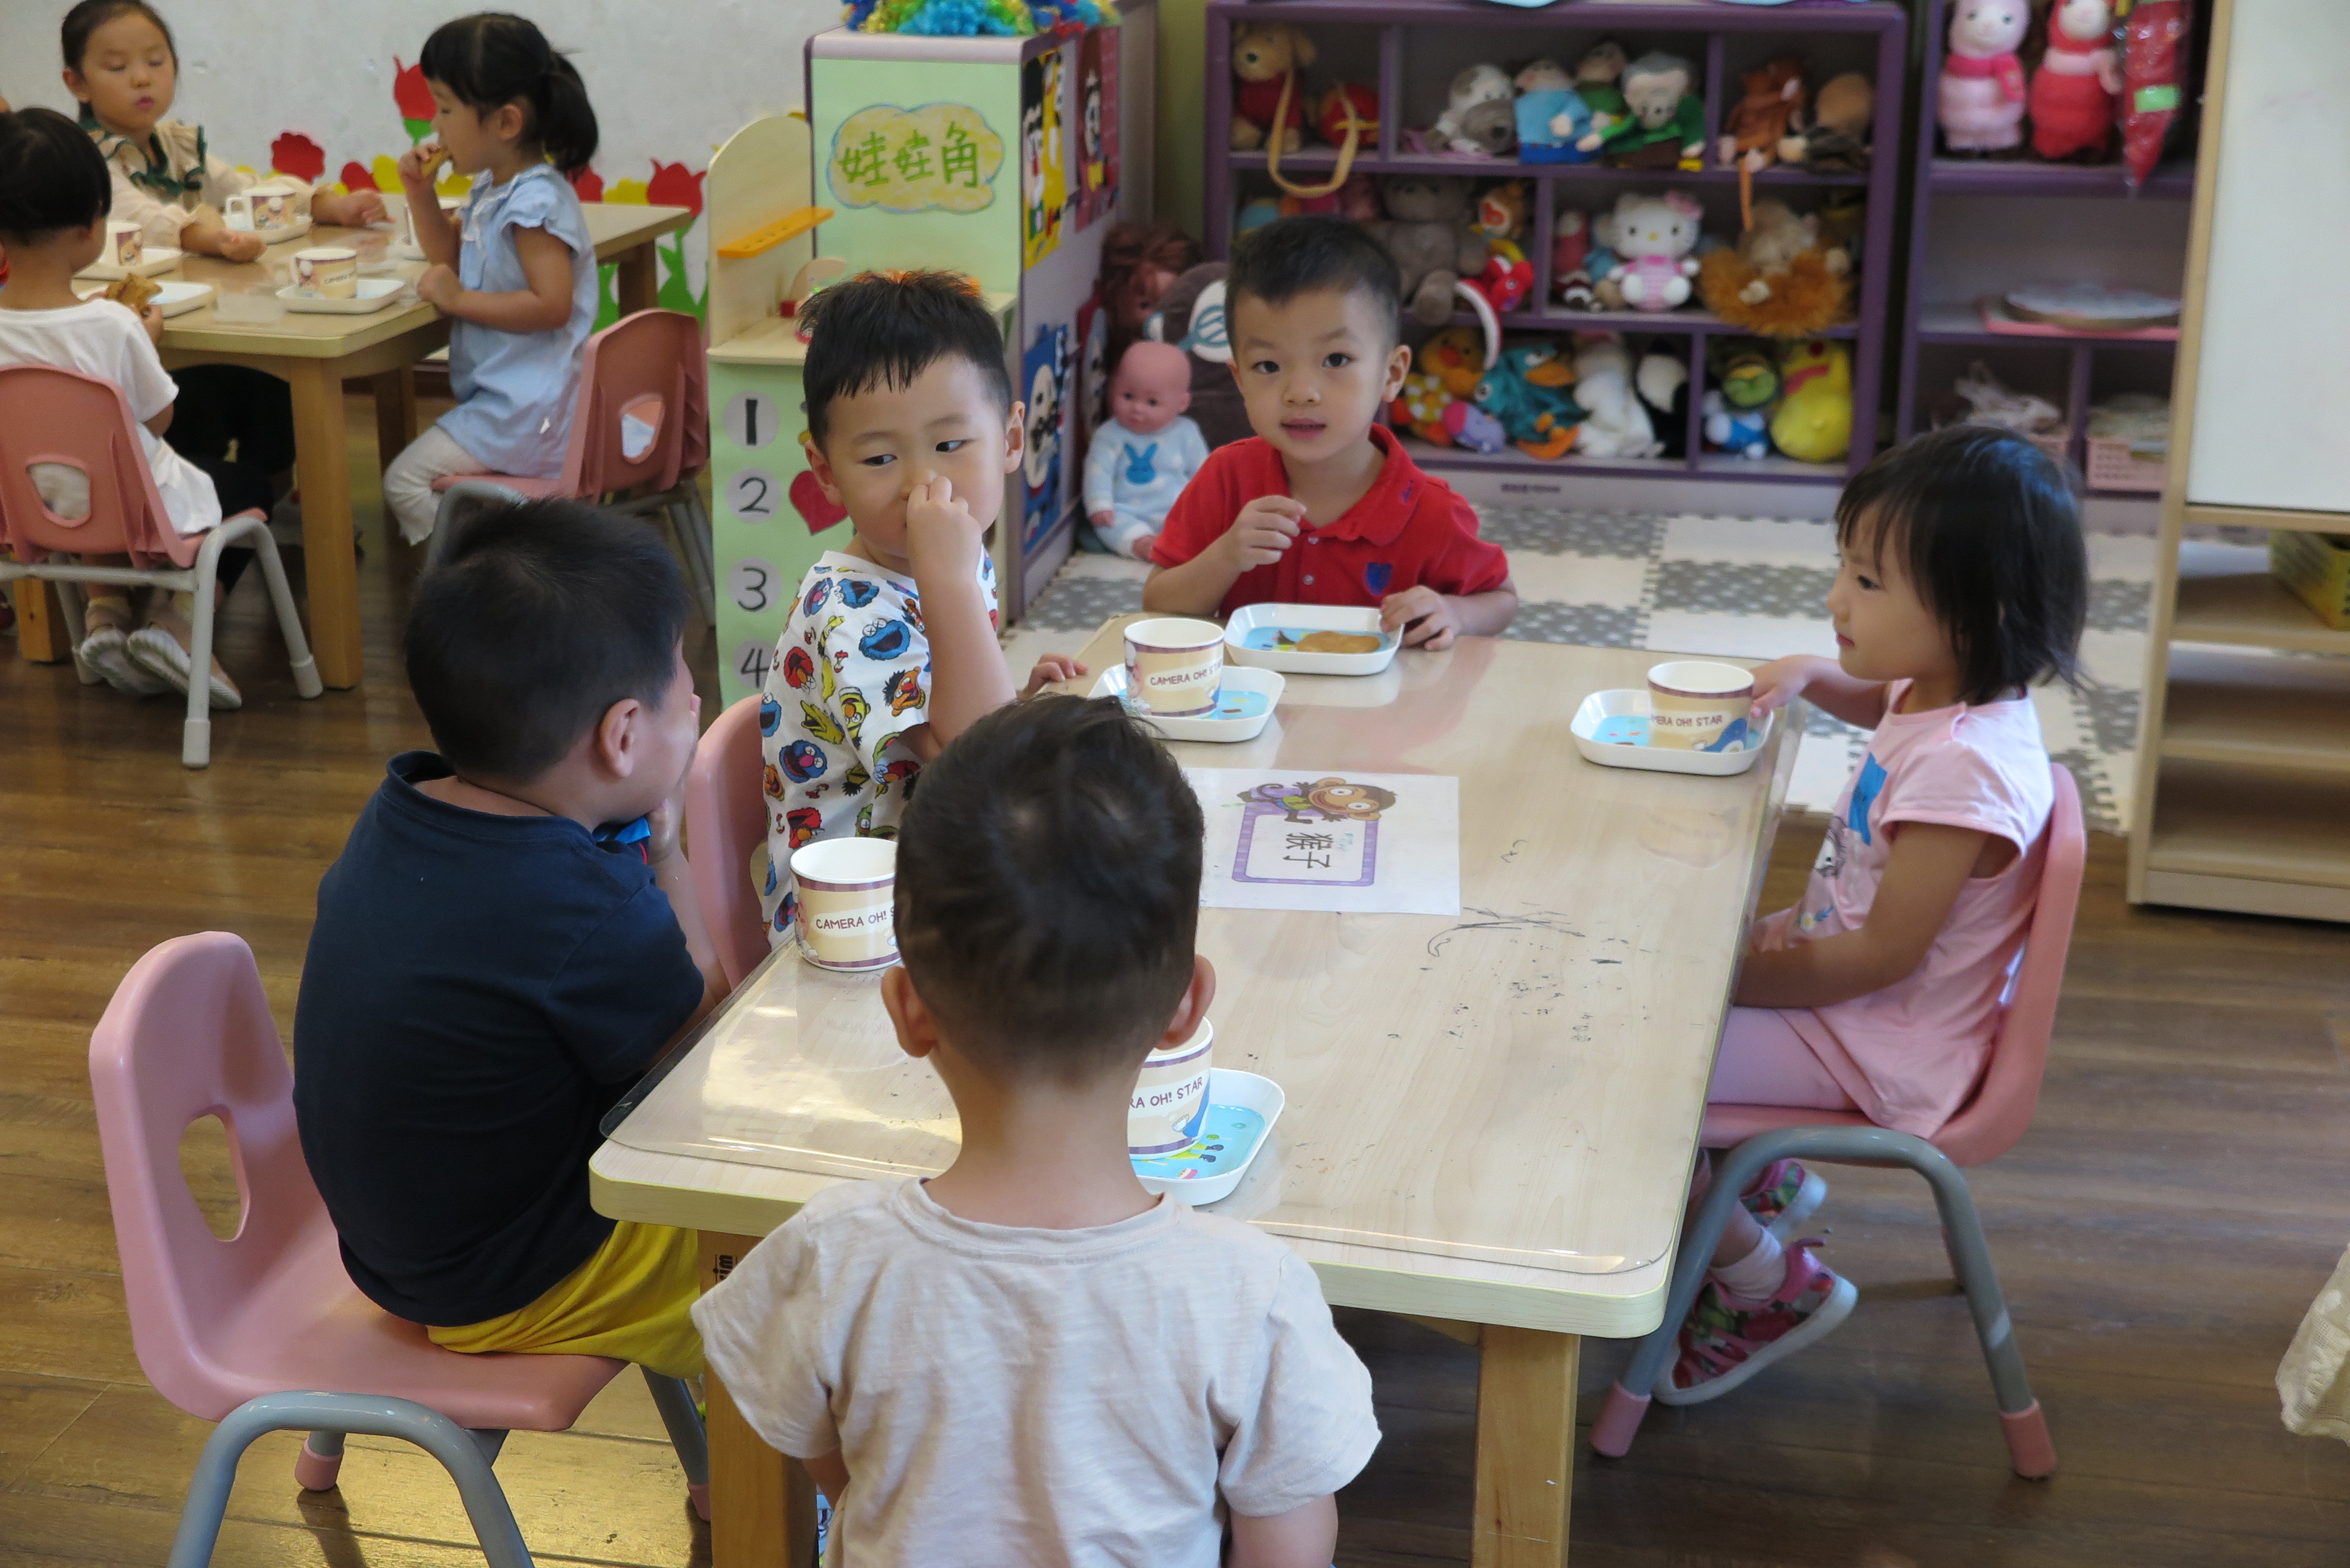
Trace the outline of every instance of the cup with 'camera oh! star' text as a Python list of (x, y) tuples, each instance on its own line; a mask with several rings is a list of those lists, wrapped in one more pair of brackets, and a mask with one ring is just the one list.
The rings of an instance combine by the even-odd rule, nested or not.
[(1213, 622), (1185, 618), (1156, 618), (1134, 622), (1123, 630), (1129, 698), (1134, 708), (1147, 714), (1161, 717), (1198, 716), (1214, 711), (1220, 688), (1225, 644), (1224, 629)]
[(845, 971), (877, 970), (897, 962), (893, 912), (896, 843), (891, 838), (853, 837), (821, 841), (803, 846), (790, 857), (790, 869), (797, 889), (797, 917), (803, 957), (816, 967)]
[(1648, 674), (1650, 701), (1649, 745), (1663, 749), (1721, 751), (1745, 744), (1755, 690), (1751, 671), (1737, 666), (1708, 660), (1673, 660), (1652, 666)]

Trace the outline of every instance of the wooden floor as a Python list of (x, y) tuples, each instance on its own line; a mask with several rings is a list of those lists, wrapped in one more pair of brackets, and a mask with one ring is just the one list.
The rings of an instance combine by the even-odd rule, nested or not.
[[(2126, 909), (2118, 840), (2095, 844), (2053, 1063), (2037, 1123), (2022, 1147), (1972, 1178), (2063, 1469), (2046, 1484), (2012, 1478), (1961, 1300), (1951, 1293), (1923, 1186), (1898, 1173), (1830, 1171), (1829, 1258), (1862, 1286), (1861, 1309), (1833, 1338), (1717, 1405), (1652, 1414), (1628, 1459), (1578, 1462), (1574, 1538), (1577, 1568), (2092, 1564), (2340, 1564), (2350, 1561), (2350, 1451), (2282, 1431), (2273, 1366), (2350, 1232), (2350, 932), (2329, 927)], [(216, 719), (210, 771), (178, 767), (178, 710), (77, 685), (69, 668), (26, 667), (0, 642), (0, 813), (14, 845), (0, 865), (0, 1564), (164, 1562), (184, 1480), (208, 1428), (172, 1410), (140, 1377), (121, 1298), (85, 1069), (88, 1033), (129, 962), (172, 934), (224, 927), (251, 942), (282, 1030), (289, 1025), (317, 882), (392, 753), (428, 742), (390, 657), (403, 578), (373, 536), (363, 566), (369, 685), (297, 702), (251, 585), (235, 598), (224, 648), (249, 706)], [(1341, 1321), (1375, 1372), (1386, 1442), (1343, 1502), (1342, 1564), (1434, 1564), (1466, 1561), (1475, 1383), (1472, 1353), (1413, 1324), (1350, 1312)], [(498, 1466), (526, 1536), (542, 1558), (671, 1567), (708, 1558), (641, 1384), (617, 1382), (573, 1434), (515, 1437)], [(340, 1493), (305, 1499), (289, 1480), (295, 1438), (277, 1438), (248, 1459), (219, 1563), (428, 1568), (477, 1560), (452, 1488), (429, 1460), (395, 1444), (354, 1438)], [(210, 1212), (233, 1212), (233, 1190), (216, 1139), (193, 1138), (183, 1160)], [(1773, 888), (1785, 902), (1816, 844), (1818, 824), (1794, 821), (1782, 836)], [(1628, 1349), (1594, 1341), (1584, 1356), (1586, 1419)], [(354, 412), (354, 466), (372, 456), (363, 401)]]

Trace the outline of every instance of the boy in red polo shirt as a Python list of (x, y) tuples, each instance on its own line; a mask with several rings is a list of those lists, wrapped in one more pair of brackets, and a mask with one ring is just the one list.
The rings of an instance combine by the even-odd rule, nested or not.
[(1262, 601), (1378, 607), (1385, 628), (1402, 628), (1404, 645), (1440, 649), (1461, 636), (1495, 636), (1512, 622), (1518, 602), (1503, 550), (1480, 538), (1474, 511), (1445, 484), (1418, 469), (1380, 419), (1409, 371), (1412, 352), (1397, 341), (1400, 277), (1389, 254), (1357, 223), (1332, 214), (1284, 218), (1245, 235), (1234, 247), (1226, 288), (1234, 372), (1257, 437), (1217, 449), (1174, 504), (1156, 548), (1143, 604), (1153, 612), (1206, 617)]

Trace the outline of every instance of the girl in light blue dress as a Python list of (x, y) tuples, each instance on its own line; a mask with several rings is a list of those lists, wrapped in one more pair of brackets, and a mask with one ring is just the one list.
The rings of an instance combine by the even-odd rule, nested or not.
[[(418, 296), (452, 319), (449, 373), (458, 405), (403, 452), (384, 473), (384, 494), (404, 538), (414, 544), (430, 536), (437, 509), (434, 479), (480, 472), (553, 479), (562, 470), (577, 390), (581, 352), (600, 303), (598, 265), (579, 202), (567, 178), (586, 167), (598, 144), (598, 123), (577, 72), (526, 18), (483, 13), (445, 24), (429, 37), (419, 61), (434, 99), (437, 149), (419, 145), (400, 159), (400, 172), (419, 244), (430, 264), (417, 284)], [(454, 171), (473, 176), (468, 203), (455, 215), (441, 212), (432, 171), (443, 151)]]

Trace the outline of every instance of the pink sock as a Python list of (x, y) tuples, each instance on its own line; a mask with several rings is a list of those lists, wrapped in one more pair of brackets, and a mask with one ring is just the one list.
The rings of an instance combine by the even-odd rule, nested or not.
[(1750, 1253), (1733, 1263), (1714, 1266), (1710, 1272), (1727, 1296), (1742, 1308), (1759, 1305), (1775, 1294), (1786, 1277), (1783, 1246), (1778, 1239), (1764, 1231), (1758, 1245)]

